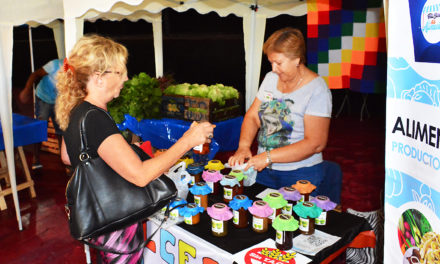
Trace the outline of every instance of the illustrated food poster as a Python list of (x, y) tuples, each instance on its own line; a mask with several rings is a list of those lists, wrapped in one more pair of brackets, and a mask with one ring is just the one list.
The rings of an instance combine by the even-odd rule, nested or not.
[(389, 0), (388, 33), (386, 144), (385, 220), (384, 263), (440, 263), (440, 153), (439, 149), (440, 141), (440, 0)]

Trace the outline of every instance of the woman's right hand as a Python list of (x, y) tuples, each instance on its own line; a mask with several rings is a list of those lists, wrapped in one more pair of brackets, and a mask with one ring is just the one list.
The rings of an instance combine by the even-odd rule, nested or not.
[(198, 122), (193, 122), (188, 130), (184, 133), (182, 137), (188, 144), (190, 148), (206, 143), (210, 143), (213, 136), (213, 131), (215, 127), (216, 126), (208, 122), (196, 123)]
[(250, 148), (244, 147), (239, 147), (232, 157), (231, 155), (231, 157), (228, 160), (228, 164), (232, 166), (239, 165), (243, 164), (246, 160), (251, 158), (252, 156), (252, 154)]

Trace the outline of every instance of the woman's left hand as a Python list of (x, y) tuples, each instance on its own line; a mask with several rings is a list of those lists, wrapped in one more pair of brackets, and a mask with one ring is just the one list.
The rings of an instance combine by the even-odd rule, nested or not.
[(265, 152), (259, 154), (254, 156), (248, 160), (246, 168), (243, 170), (246, 171), (252, 167), (256, 170), (258, 171), (262, 171), (264, 169), (268, 166), (268, 164), (266, 160), (266, 156)]

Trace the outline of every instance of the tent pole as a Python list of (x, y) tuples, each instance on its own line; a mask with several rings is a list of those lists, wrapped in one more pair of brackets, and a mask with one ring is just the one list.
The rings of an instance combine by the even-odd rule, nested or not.
[[(31, 72), (32, 74), (35, 70), (34, 65), (33, 46), (32, 31), (32, 29), (30, 25), (29, 24), (28, 27), (29, 45), (30, 52), (30, 56), (31, 64), (30, 62), (31, 68)], [(35, 107), (36, 100), (35, 95), (35, 84), (33, 84), (33, 107), (33, 114), (34, 118), (36, 118)]]
[[(20, 232), (23, 229), (18, 196), (17, 192), (15, 168), (14, 151), (13, 137), (12, 104), (11, 79), (12, 73), (12, 41), (9, 42), (5, 41), (0, 41), (0, 76), (7, 76), (4, 78), (0, 78), (0, 102), (0, 120), (2, 128), (8, 169), (11, 184), (12, 194), (19, 228)], [(0, 25), (0, 36), (8, 39), (13, 40), (13, 29), (12, 25)], [(1, 45), (5, 43), (5, 47)], [(10, 57), (6, 54), (11, 54)], [(6, 65), (2, 62), (8, 63)]]

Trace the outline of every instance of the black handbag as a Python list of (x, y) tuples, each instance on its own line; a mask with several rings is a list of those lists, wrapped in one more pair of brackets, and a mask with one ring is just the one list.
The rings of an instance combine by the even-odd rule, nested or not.
[[(163, 175), (152, 181), (144, 187), (139, 187), (127, 181), (117, 173), (99, 157), (93, 158), (89, 156), (85, 127), (85, 121), (89, 113), (96, 110), (108, 113), (101, 109), (93, 108), (88, 111), (81, 120), (80, 126), (81, 146), (80, 161), (67, 185), (66, 192), (67, 203), (65, 207), (68, 216), (70, 232), (74, 238), (92, 246), (97, 247), (87, 242), (87, 239), (118, 230), (138, 222), (145, 221), (148, 217), (169, 204), (177, 195), (177, 188), (171, 179)], [(140, 148), (132, 144), (132, 148), (139, 156), (142, 161), (150, 157)], [(135, 251), (121, 253), (128, 254)]]

